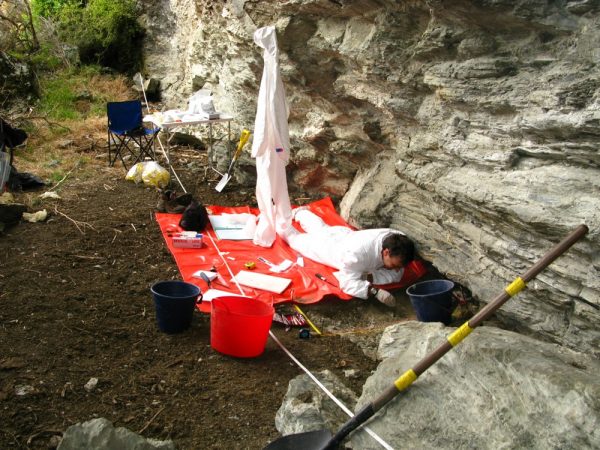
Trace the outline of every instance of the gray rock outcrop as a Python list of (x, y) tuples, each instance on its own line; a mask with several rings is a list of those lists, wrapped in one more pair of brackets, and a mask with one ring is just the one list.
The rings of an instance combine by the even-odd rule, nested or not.
[(115, 428), (111, 422), (104, 418), (96, 418), (83, 423), (79, 423), (68, 428), (64, 434), (62, 441), (58, 446), (56, 450), (76, 450), (83, 449), (106, 450), (176, 450), (172, 441), (162, 441), (151, 439), (145, 439), (141, 436), (125, 428), (121, 427)]
[[(282, 435), (286, 435), (309, 431), (340, 428), (348, 417), (341, 413), (339, 407), (321, 390), (317, 388), (314, 382), (306, 375), (301, 375), (290, 381), (285, 398), (275, 417), (275, 426)], [(352, 412), (358, 397), (340, 381), (332, 372), (326, 370), (314, 374), (323, 385)]]
[[(514, 329), (600, 356), (600, 313), (588, 304), (600, 305), (600, 46), (600, 7), (597, 1), (460, 0), (453, 2), (430, 1), (352, 0), (216, 1), (172, 0), (157, 2), (143, 0), (148, 34), (144, 48), (148, 74), (160, 80), (164, 98), (170, 107), (185, 107), (190, 94), (200, 87), (212, 89), (217, 109), (234, 114), (237, 126), (252, 127), (262, 64), (260, 49), (253, 44), (252, 33), (260, 26), (275, 25), (278, 31), (281, 71), (291, 109), (292, 160), (288, 170), (289, 184), (331, 195), (340, 202), (341, 214), (358, 227), (391, 226), (402, 230), (417, 242), (422, 255), (448, 276), (468, 287), (482, 301), (490, 300), (573, 227), (584, 222), (590, 227), (590, 235), (530, 284), (529, 288), (503, 308), (500, 317)], [(237, 166), (252, 164), (247, 156)]]
[[(387, 404), (365, 424), (394, 449), (449, 449), (465, 448), (488, 449), (567, 449), (598, 448), (600, 444), (600, 363), (593, 357), (505, 330), (485, 326), (476, 328), (471, 335), (418, 378), (409, 388)], [(387, 328), (380, 341), (378, 355), (381, 361), (376, 370), (368, 379), (354, 411), (375, 400), (402, 374), (435, 348), (454, 330), (437, 323), (404, 322)], [(307, 385), (305, 375), (291, 381), (283, 404), (277, 414), (279, 431), (285, 434), (325, 429), (335, 432), (341, 427), (335, 425), (336, 411), (330, 407), (320, 409), (320, 403), (311, 399), (321, 399), (324, 395), (314, 383)], [(349, 446), (354, 450), (377, 449), (383, 448), (364, 430), (360, 428), (350, 436)], [(297, 414), (299, 405), (310, 410), (312, 414)], [(336, 416), (344, 422), (348, 419), (338, 407)], [(283, 427), (280, 419), (285, 417), (289, 419)]]
[(24, 100), (33, 101), (37, 91), (37, 87), (32, 70), (28, 65), (10, 56), (2, 51), (0, 51), (0, 103), (4, 110), (14, 106), (19, 100), (24, 101)]
[[(556, 449), (598, 448), (600, 444), (600, 382), (598, 376), (600, 365), (596, 359), (553, 344), (545, 343), (511, 332), (491, 327), (479, 327), (466, 339), (420, 377), (416, 382), (378, 413), (367, 425), (395, 448), (446, 449), (468, 448), (487, 449), (509, 448)], [(364, 386), (357, 408), (372, 401), (399, 376), (440, 344), (454, 329), (431, 323), (409, 322), (387, 328), (381, 340), (378, 352), (382, 362)], [(353, 449), (380, 448), (365, 432), (357, 432), (352, 439)]]

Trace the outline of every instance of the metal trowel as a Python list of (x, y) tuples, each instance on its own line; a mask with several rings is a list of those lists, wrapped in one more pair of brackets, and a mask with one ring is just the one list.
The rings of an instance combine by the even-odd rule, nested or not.
[(250, 131), (244, 128), (241, 133), (240, 139), (238, 143), (237, 148), (233, 156), (228, 169), (219, 182), (215, 187), (217, 192), (221, 192), (227, 184), (231, 178), (231, 172), (235, 163), (239, 157), (243, 148), (247, 142), (250, 135)]

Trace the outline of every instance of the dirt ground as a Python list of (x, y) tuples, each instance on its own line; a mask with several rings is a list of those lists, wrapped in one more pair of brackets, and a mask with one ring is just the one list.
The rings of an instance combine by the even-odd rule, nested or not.
[[(222, 448), (259, 449), (279, 436), (273, 421), (291, 379), (302, 372), (271, 339), (263, 355), (252, 359), (237, 359), (219, 354), (210, 347), (210, 316), (196, 312), (191, 328), (180, 335), (167, 335), (158, 331), (149, 287), (158, 280), (181, 278), (152, 214), (158, 198), (156, 190), (125, 181), (123, 167), (108, 168), (104, 159), (95, 158), (94, 177), (81, 176), (76, 168), (57, 188), (62, 200), (34, 200), (43, 191), (17, 194), (17, 199), (37, 206), (29, 212), (45, 208), (51, 215), (45, 223), (20, 223), (0, 234), (0, 448), (54, 448), (68, 426), (100, 416), (149, 438), (172, 439), (178, 449)], [(356, 394), (377, 363), (366, 356), (358, 345), (378, 336), (385, 325), (415, 317), (406, 296), (401, 296), (396, 311), (370, 301), (330, 299), (303, 309), (323, 330), (336, 330), (337, 334), (300, 340), (297, 328), (287, 332), (279, 323), (272, 326), (273, 333), (311, 372), (332, 369)], [(215, 181), (195, 182), (203, 171), (190, 169), (179, 172), (186, 183), (195, 188), (194, 195), (206, 204), (255, 205), (252, 189), (239, 189), (234, 179), (221, 195), (214, 190)], [(358, 378), (344, 378), (343, 370), (358, 369)], [(95, 389), (88, 391), (84, 387), (91, 378), (99, 379)]]

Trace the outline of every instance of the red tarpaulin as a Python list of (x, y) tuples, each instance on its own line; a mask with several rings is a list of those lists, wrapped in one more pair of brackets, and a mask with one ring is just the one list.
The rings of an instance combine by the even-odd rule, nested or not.
[[(270, 249), (254, 245), (251, 240), (218, 240), (210, 225), (204, 231), (203, 248), (174, 248), (169, 235), (182, 231), (178, 224), (182, 214), (156, 213), (156, 218), (169, 249), (173, 255), (184, 281), (197, 285), (204, 292), (209, 288), (202, 279), (192, 277), (193, 273), (199, 270), (210, 270), (214, 267), (230, 287), (225, 287), (216, 280), (211, 284), (213, 288), (237, 294), (243, 294), (250, 297), (272, 298), (274, 304), (293, 301), (302, 304), (316, 303), (326, 296), (331, 295), (347, 301), (353, 297), (342, 292), (337, 286), (337, 280), (334, 276), (335, 269), (304, 258), (304, 268), (296, 264), (282, 273), (272, 273), (266, 264), (256, 259), (260, 256), (275, 264), (279, 264), (287, 259), (296, 262), (298, 254), (278, 237)], [(255, 262), (254, 272), (290, 279), (291, 283), (281, 294), (277, 294), (242, 286), (242, 293), (231, 278), (241, 270), (247, 270), (244, 265), (249, 262)], [(336, 213), (330, 198), (326, 198), (307, 205), (312, 212), (320, 216), (328, 225), (338, 225), (351, 227)], [(397, 284), (381, 286), (390, 289), (409, 286), (425, 274), (426, 270), (421, 261), (414, 261), (405, 268), (402, 280)], [(251, 213), (258, 216), (258, 209), (246, 206), (237, 207), (208, 206), (210, 215)], [(202, 312), (210, 312), (210, 304), (202, 303), (199, 308)], [(317, 273), (323, 275), (332, 285), (315, 277)]]

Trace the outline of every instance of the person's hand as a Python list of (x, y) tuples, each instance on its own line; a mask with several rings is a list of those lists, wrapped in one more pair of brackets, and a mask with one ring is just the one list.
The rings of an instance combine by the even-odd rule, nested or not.
[(396, 300), (394, 296), (389, 292), (385, 290), (381, 289), (380, 288), (376, 294), (376, 296), (377, 300), (389, 307), (394, 307), (396, 303)]

